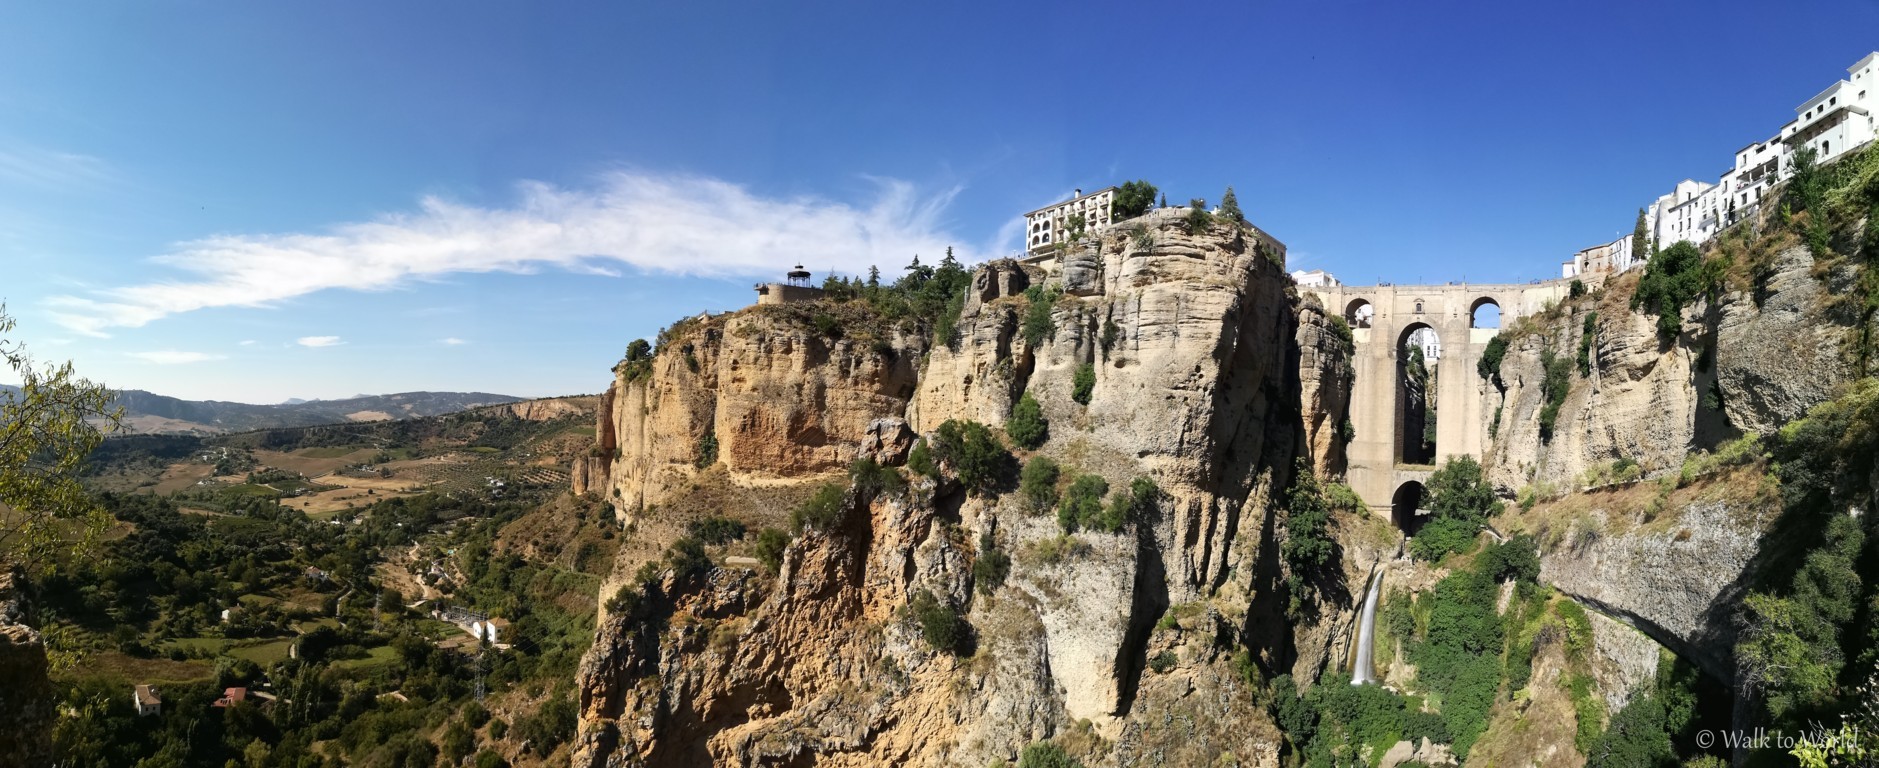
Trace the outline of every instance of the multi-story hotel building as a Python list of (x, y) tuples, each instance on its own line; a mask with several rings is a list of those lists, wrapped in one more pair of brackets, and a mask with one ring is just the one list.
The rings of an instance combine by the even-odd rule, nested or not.
[(1113, 216), (1112, 207), (1117, 188), (1113, 186), (1085, 195), (1079, 188), (1071, 200), (1026, 213), (1026, 251), (1034, 254), (1053, 247), (1067, 239), (1071, 229), (1070, 222), (1072, 217), (1081, 215), (1085, 229), (1093, 229), (1111, 223)]

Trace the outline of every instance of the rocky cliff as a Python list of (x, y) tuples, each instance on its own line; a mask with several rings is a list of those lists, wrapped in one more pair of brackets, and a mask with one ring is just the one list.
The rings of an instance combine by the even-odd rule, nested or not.
[(39, 634), (20, 622), (23, 598), (15, 588), (14, 575), (0, 571), (0, 743), (7, 747), (0, 750), (0, 766), (31, 768), (53, 764), (52, 732), (57, 713), (57, 696), (49, 679), (46, 649)]
[[(698, 447), (710, 435), (733, 483), (814, 483), (891, 438), (901, 419), (923, 434), (952, 419), (1004, 426), (1014, 403), (1028, 393), (1048, 420), (1048, 438), (1036, 453), (1059, 461), (1066, 475), (1099, 474), (1114, 489), (1148, 477), (1157, 489), (1137, 525), (1064, 535), (1050, 510), (1033, 510), (1013, 492), (970, 493), (947, 475), (938, 481), (909, 473), (907, 488), (849, 488), (838, 524), (808, 527), (787, 547), (775, 578), (735, 567), (688, 575), (670, 567), (650, 584), (640, 608), (607, 617), (581, 669), (582, 732), (576, 765), (849, 764), (985, 765), (1048, 736), (1117, 762), (1200, 762), (1231, 753), (1244, 763), (1276, 765), (1279, 739), (1233, 656), (1249, 658), (1267, 674), (1323, 665), (1352, 610), (1350, 584), (1331, 583), (1308, 617), (1287, 618), (1288, 587), (1277, 552), (1286, 524), (1276, 499), (1301, 455), (1323, 471), (1339, 466), (1351, 347), (1318, 308), (1301, 305), (1281, 267), (1282, 247), (1252, 228), (1218, 224), (1195, 231), (1177, 212), (1160, 212), (1099, 232), (1056, 264), (988, 263), (974, 275), (952, 335), (926, 349), (921, 333), (898, 329), (864, 337), (862, 309), (826, 303), (764, 307), (686, 322), (668, 332), (648, 371), (624, 364), (603, 399), (596, 450), (575, 490), (610, 496), (620, 509), (651, 519), (711, 461)], [(923, 593), (959, 612), (969, 630), (957, 654), (935, 649), (910, 607)], [(1347, 548), (1336, 572), (1361, 580), (1387, 538)], [(1001, 554), (1011, 559), (1009, 576), (974, 567)], [(1084, 403), (1076, 395), (1078, 371), (1094, 381)]]

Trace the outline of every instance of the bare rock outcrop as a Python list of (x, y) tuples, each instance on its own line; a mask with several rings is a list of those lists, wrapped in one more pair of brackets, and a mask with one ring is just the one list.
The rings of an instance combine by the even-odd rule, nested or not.
[(869, 436), (870, 426), (879, 418), (901, 416), (911, 398), (923, 341), (891, 325), (852, 318), (840, 327), (868, 330), (850, 337), (834, 336), (817, 326), (814, 305), (771, 305), (718, 316), (700, 316), (668, 328), (658, 353), (646, 367), (620, 366), (598, 409), (597, 440), (590, 459), (574, 467), (576, 493), (600, 492), (625, 513), (657, 505), (710, 464), (722, 461), (735, 479), (757, 481), (830, 472), (845, 467)]
[(15, 586), (15, 576), (0, 571), (0, 741), (7, 749), (0, 749), (0, 768), (36, 768), (53, 764), (52, 733), (57, 716), (58, 698), (48, 676), (49, 668), (45, 645), (38, 632), (20, 623), (22, 598)]

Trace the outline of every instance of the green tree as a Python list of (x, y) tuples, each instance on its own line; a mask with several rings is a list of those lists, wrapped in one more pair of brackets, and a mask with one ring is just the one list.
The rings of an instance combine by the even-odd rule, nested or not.
[(1634, 260), (1649, 260), (1654, 254), (1654, 245), (1651, 239), (1646, 211), (1644, 208), (1640, 208), (1637, 213), (1632, 240), (1632, 252)]
[(1015, 445), (1028, 450), (1033, 450), (1039, 447), (1047, 440), (1049, 431), (1048, 422), (1042, 414), (1041, 407), (1031, 393), (1025, 392), (1013, 408), (1005, 429)]
[(50, 559), (62, 550), (83, 551), (94, 545), (110, 520), (77, 478), (85, 458), (103, 440), (97, 419), (106, 430), (117, 427), (123, 410), (114, 406), (115, 394), (101, 385), (77, 376), (71, 364), (39, 367), (20, 342), (6, 338), (16, 324), (0, 304), (0, 355), (20, 383), (17, 388), (0, 391), (0, 505), (13, 511), (0, 518), (0, 565), (14, 562), (34, 570), (49, 565)]
[(1427, 487), (1431, 520), (1420, 529), (1410, 543), (1411, 552), (1420, 559), (1435, 561), (1453, 552), (1465, 551), (1471, 547), (1475, 537), (1490, 516), (1499, 510), (1501, 504), (1485, 480), (1482, 468), (1473, 457), (1464, 455), (1451, 458), (1431, 476)]
[(1241, 224), (1248, 222), (1237, 202), (1237, 198), (1232, 187), (1228, 186), (1223, 196), (1220, 206), (1220, 214), (1229, 221)]
[(1648, 262), (1632, 299), (1631, 308), (1645, 308), (1659, 315), (1658, 330), (1661, 337), (1670, 339), (1682, 330), (1681, 311), (1719, 279), (1718, 266), (1707, 269), (1699, 249), (1688, 241), (1679, 241), (1658, 254)]
[(921, 589), (912, 596), (909, 605), (910, 612), (921, 629), (923, 638), (933, 650), (956, 654), (966, 639), (969, 629), (955, 608), (939, 600), (930, 590)]
[(952, 468), (962, 485), (974, 493), (990, 494), (1007, 481), (1016, 469), (1015, 460), (986, 425), (974, 421), (947, 420), (936, 430), (931, 450), (936, 461)]
[(1034, 456), (1024, 465), (1020, 479), (1020, 497), (1033, 511), (1040, 512), (1051, 509), (1057, 505), (1058, 499), (1056, 484), (1060, 476), (1060, 468), (1057, 462), (1045, 456)]
[(1073, 375), (1072, 399), (1079, 404), (1088, 405), (1092, 398), (1095, 381), (1095, 370), (1092, 364), (1086, 363), (1078, 366)]
[(789, 535), (783, 531), (774, 527), (763, 529), (758, 535), (755, 546), (755, 554), (765, 570), (773, 574), (778, 573), (786, 549), (789, 543)]
[(1112, 215), (1115, 221), (1140, 216), (1147, 212), (1155, 199), (1158, 191), (1155, 186), (1144, 180), (1128, 181), (1118, 187), (1112, 202)]
[(1073, 533), (1080, 527), (1086, 526), (1104, 513), (1103, 498), (1108, 491), (1108, 483), (1100, 475), (1086, 474), (1076, 478), (1067, 489), (1059, 505), (1058, 518), (1062, 530), (1067, 533)]
[(652, 347), (644, 338), (631, 341), (626, 350), (626, 361), (630, 363), (652, 359)]

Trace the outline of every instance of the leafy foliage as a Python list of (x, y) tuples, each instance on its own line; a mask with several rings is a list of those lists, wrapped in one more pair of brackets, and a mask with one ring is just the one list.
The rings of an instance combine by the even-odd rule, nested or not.
[(1581, 377), (1590, 377), (1592, 370), (1592, 361), (1591, 352), (1596, 336), (1596, 327), (1598, 312), (1587, 312), (1583, 321), (1581, 338), (1578, 347), (1577, 362)]
[(1041, 407), (1031, 393), (1025, 392), (1014, 406), (1006, 426), (1006, 431), (1015, 445), (1028, 450), (1033, 450), (1041, 446), (1048, 439), (1049, 431), (1048, 422), (1042, 414)]
[(1678, 334), (1682, 327), (1681, 311), (1705, 292), (1721, 284), (1722, 263), (1714, 261), (1705, 264), (1698, 248), (1688, 241), (1679, 241), (1649, 260), (1630, 303), (1633, 309), (1643, 307), (1659, 314), (1658, 329), (1660, 337), (1668, 339)]
[(1500, 373), (1501, 366), (1506, 353), (1507, 343), (1506, 337), (1502, 335), (1495, 335), (1487, 344), (1481, 357), (1477, 362), (1477, 372), (1481, 378), (1492, 381), (1496, 386), (1504, 389)]
[(834, 529), (846, 514), (846, 492), (842, 486), (831, 483), (822, 486), (809, 498), (793, 509), (790, 516), (790, 522), (793, 532), (798, 535), (810, 528), (826, 531)]
[[(0, 508), (11, 508), (11, 514), (0, 515), (0, 568), (11, 562), (35, 568), (46, 566), (60, 550), (82, 551), (95, 545), (109, 518), (79, 483), (78, 475), (86, 456), (103, 441), (101, 433), (88, 419), (101, 418), (113, 429), (122, 417), (122, 410), (113, 407), (114, 393), (101, 385), (77, 376), (70, 363), (40, 369), (20, 344), (3, 338), (16, 324), (0, 304), (0, 356), (20, 383), (17, 388), (0, 390)], [(77, 521), (78, 537), (71, 537), (68, 521)]]
[(710, 516), (687, 524), (687, 535), (706, 544), (721, 545), (744, 538), (747, 532), (746, 526), (742, 523), (722, 516)]
[(1083, 768), (1083, 764), (1071, 757), (1064, 749), (1052, 742), (1036, 742), (1026, 746), (1021, 753), (1018, 768)]
[(1540, 571), (1537, 542), (1530, 534), (1521, 533), (1511, 537), (1506, 541), (1490, 545), (1483, 553), (1477, 567), (1495, 581), (1511, 580), (1521, 584), (1531, 585), (1537, 582)]
[(909, 452), (905, 466), (912, 472), (937, 479), (938, 475), (938, 468), (934, 460), (930, 446), (925, 439), (921, 438), (917, 440)]
[(1451, 458), (1431, 476), (1427, 489), (1432, 517), (1410, 542), (1410, 549), (1417, 558), (1431, 561), (1438, 560), (1450, 553), (1471, 548), (1475, 536), (1490, 516), (1500, 509), (1501, 503), (1495, 498), (1492, 487), (1486, 483), (1481, 465), (1471, 456), (1463, 455)]
[(1237, 202), (1237, 198), (1232, 187), (1228, 186), (1222, 198), (1219, 210), (1219, 214), (1231, 222), (1242, 224), (1248, 222)]
[(1543, 442), (1550, 442), (1559, 411), (1571, 390), (1571, 362), (1554, 354), (1550, 348), (1542, 348), (1541, 355), (1543, 374), (1541, 389), (1544, 402), (1538, 416), (1540, 436)]
[(939, 600), (930, 590), (922, 589), (914, 593), (909, 605), (910, 612), (920, 629), (924, 640), (935, 650), (948, 653), (957, 653), (970, 630), (956, 608)]
[(1045, 456), (1034, 456), (1025, 465), (1021, 473), (1019, 493), (1022, 500), (1032, 511), (1041, 512), (1055, 507), (1059, 501), (1056, 487), (1060, 474), (1060, 467), (1055, 461)]
[(932, 447), (933, 456), (936, 461), (951, 468), (964, 486), (975, 493), (990, 494), (1007, 482), (1015, 468), (1015, 460), (987, 427), (975, 421), (948, 420), (940, 425), (936, 431)]
[(1214, 215), (1207, 209), (1205, 200), (1201, 198), (1195, 198), (1190, 201), (1189, 211), (1186, 217), (1186, 221), (1191, 232), (1196, 233), (1201, 233), (1214, 223)]
[(1092, 398), (1095, 381), (1095, 370), (1092, 364), (1086, 363), (1078, 366), (1073, 374), (1072, 389), (1072, 400), (1087, 407)]
[(979, 592), (986, 595), (992, 595), (1005, 582), (1010, 571), (1011, 561), (1009, 554), (1000, 549), (991, 533), (987, 531), (981, 535), (979, 542), (979, 552), (973, 567), (974, 584)]
[(699, 440), (693, 464), (695, 468), (704, 469), (716, 463), (718, 456), (719, 444), (714, 432), (706, 432)]
[(767, 571), (773, 574), (777, 573), (780, 569), (784, 553), (790, 541), (788, 533), (774, 527), (766, 528), (759, 532), (755, 545), (755, 556)]
[(1033, 286), (1025, 291), (1027, 302), (1020, 327), (1020, 335), (1025, 341), (1028, 347), (1035, 348), (1054, 336), (1056, 328), (1052, 313), (1056, 302), (1062, 292), (1056, 287), (1044, 288)]
[(1118, 221), (1140, 216), (1146, 213), (1153, 204), (1158, 192), (1157, 188), (1145, 180), (1136, 180), (1127, 182), (1119, 186), (1113, 198), (1112, 209), (1113, 218)]
[(1102, 516), (1104, 512), (1102, 498), (1108, 491), (1108, 483), (1099, 475), (1085, 474), (1074, 479), (1062, 497), (1058, 510), (1058, 519), (1060, 526), (1065, 533), (1073, 533), (1080, 527), (1085, 527)]
[(1288, 514), (1285, 525), (1286, 537), (1281, 545), (1281, 553), (1293, 573), (1308, 572), (1324, 565), (1336, 548), (1329, 531), (1332, 508), (1325, 497), (1309, 464), (1304, 458), (1300, 458), (1292, 487), (1288, 494)]

